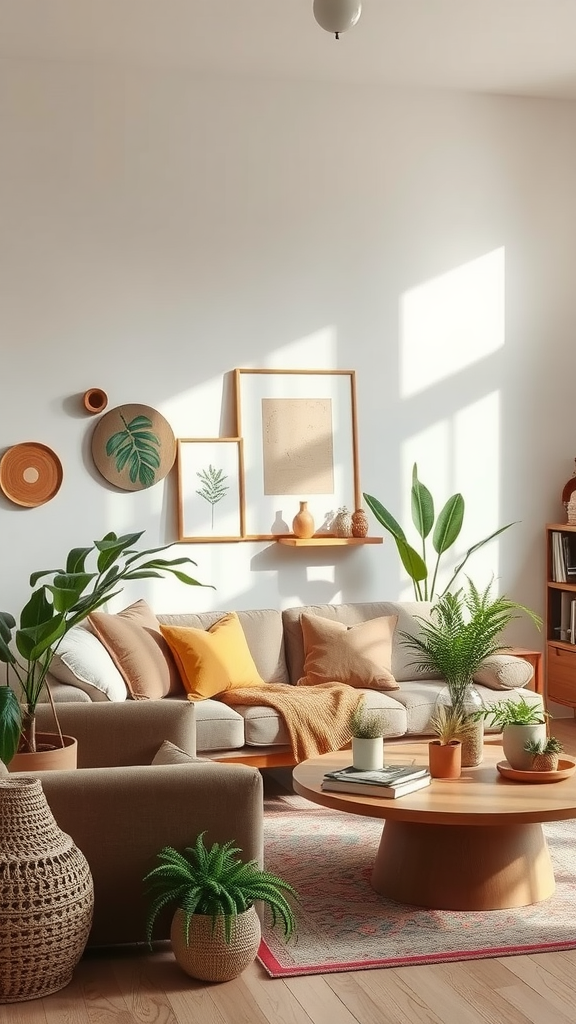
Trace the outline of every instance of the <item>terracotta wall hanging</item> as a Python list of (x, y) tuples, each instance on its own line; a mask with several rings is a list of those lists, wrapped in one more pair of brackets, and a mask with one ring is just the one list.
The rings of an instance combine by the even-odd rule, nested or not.
[(130, 404), (117, 407), (104, 415), (97, 424), (92, 437), (92, 454), (96, 467), (106, 480), (124, 490), (133, 491), (147, 488), (154, 485), (166, 476), (174, 463), (176, 455), (176, 442), (174, 434), (168, 422), (159, 412), (148, 406), (136, 404)]
[(97, 414), (103, 412), (108, 403), (108, 397), (105, 391), (99, 388), (91, 388), (84, 393), (83, 398), (83, 403), (86, 410), (92, 414)]
[(25, 442), (11, 447), (5, 452), (0, 461), (0, 486), (5, 495), (14, 503), (24, 507), (34, 507), (44, 504), (55, 496), (61, 485), (63, 477), (62, 465), (56, 453), (44, 444), (33, 442)]

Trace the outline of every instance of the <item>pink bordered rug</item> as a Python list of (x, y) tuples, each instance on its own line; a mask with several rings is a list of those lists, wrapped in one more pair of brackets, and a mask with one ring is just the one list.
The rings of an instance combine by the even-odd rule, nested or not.
[(382, 821), (330, 811), (292, 794), (276, 795), (265, 800), (265, 861), (267, 869), (290, 881), (301, 897), (296, 907), (297, 935), (286, 942), (280, 925), (273, 929), (266, 922), (258, 958), (271, 977), (285, 977), (437, 963), (576, 948), (576, 822), (547, 823), (544, 828), (555, 869), (557, 888), (552, 898), (530, 907), (484, 912), (429, 911), (391, 902), (376, 894), (370, 886), (372, 860), (381, 836)]

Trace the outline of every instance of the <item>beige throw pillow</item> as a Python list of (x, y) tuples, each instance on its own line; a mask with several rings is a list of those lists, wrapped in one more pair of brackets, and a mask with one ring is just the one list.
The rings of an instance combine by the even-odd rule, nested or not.
[(394, 690), (400, 688), (390, 670), (392, 639), (398, 616), (379, 617), (348, 627), (343, 623), (303, 613), (301, 619), (305, 656), (303, 677), (299, 679), (297, 685), (312, 685), (330, 682), (342, 682), (357, 688), (369, 688), (383, 690)]
[(495, 654), (484, 659), (479, 668), (472, 678), (474, 682), (495, 690), (505, 690), (515, 688), (521, 688), (527, 685), (533, 677), (534, 673), (532, 665), (520, 657), (508, 654)]
[(154, 757), (151, 763), (153, 765), (185, 764), (203, 760), (196, 757), (183, 750), (168, 740), (164, 740)]
[(173, 694), (183, 694), (183, 686), (169, 646), (161, 634), (159, 621), (145, 601), (141, 600), (116, 614), (93, 612), (88, 619), (95, 633), (107, 649), (123, 678), (133, 699), (158, 699)]

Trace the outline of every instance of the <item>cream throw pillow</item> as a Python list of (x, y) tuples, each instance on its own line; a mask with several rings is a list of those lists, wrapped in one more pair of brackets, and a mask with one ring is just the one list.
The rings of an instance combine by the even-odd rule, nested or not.
[(58, 643), (57, 653), (53, 656), (50, 666), (50, 673), (61, 682), (74, 686), (88, 694), (92, 701), (124, 701), (127, 697), (126, 683), (107, 650), (98, 637), (83, 623), (72, 627)]
[(474, 682), (495, 690), (505, 690), (515, 688), (521, 688), (527, 685), (533, 677), (534, 671), (532, 665), (520, 657), (508, 654), (495, 654), (484, 659), (479, 668), (472, 678)]
[(343, 623), (303, 613), (301, 619), (305, 656), (303, 677), (299, 679), (297, 685), (314, 685), (329, 682), (346, 683), (354, 687), (384, 690), (396, 690), (399, 686), (390, 670), (393, 635), (398, 616), (379, 617), (348, 627)]

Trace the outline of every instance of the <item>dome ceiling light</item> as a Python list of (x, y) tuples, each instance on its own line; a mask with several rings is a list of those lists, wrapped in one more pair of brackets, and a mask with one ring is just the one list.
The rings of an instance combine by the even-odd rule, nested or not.
[(334, 34), (336, 39), (339, 39), (341, 33), (346, 31), (356, 25), (361, 15), (362, 7), (360, 0), (313, 0), (313, 12), (315, 19), (320, 26), (327, 31)]

